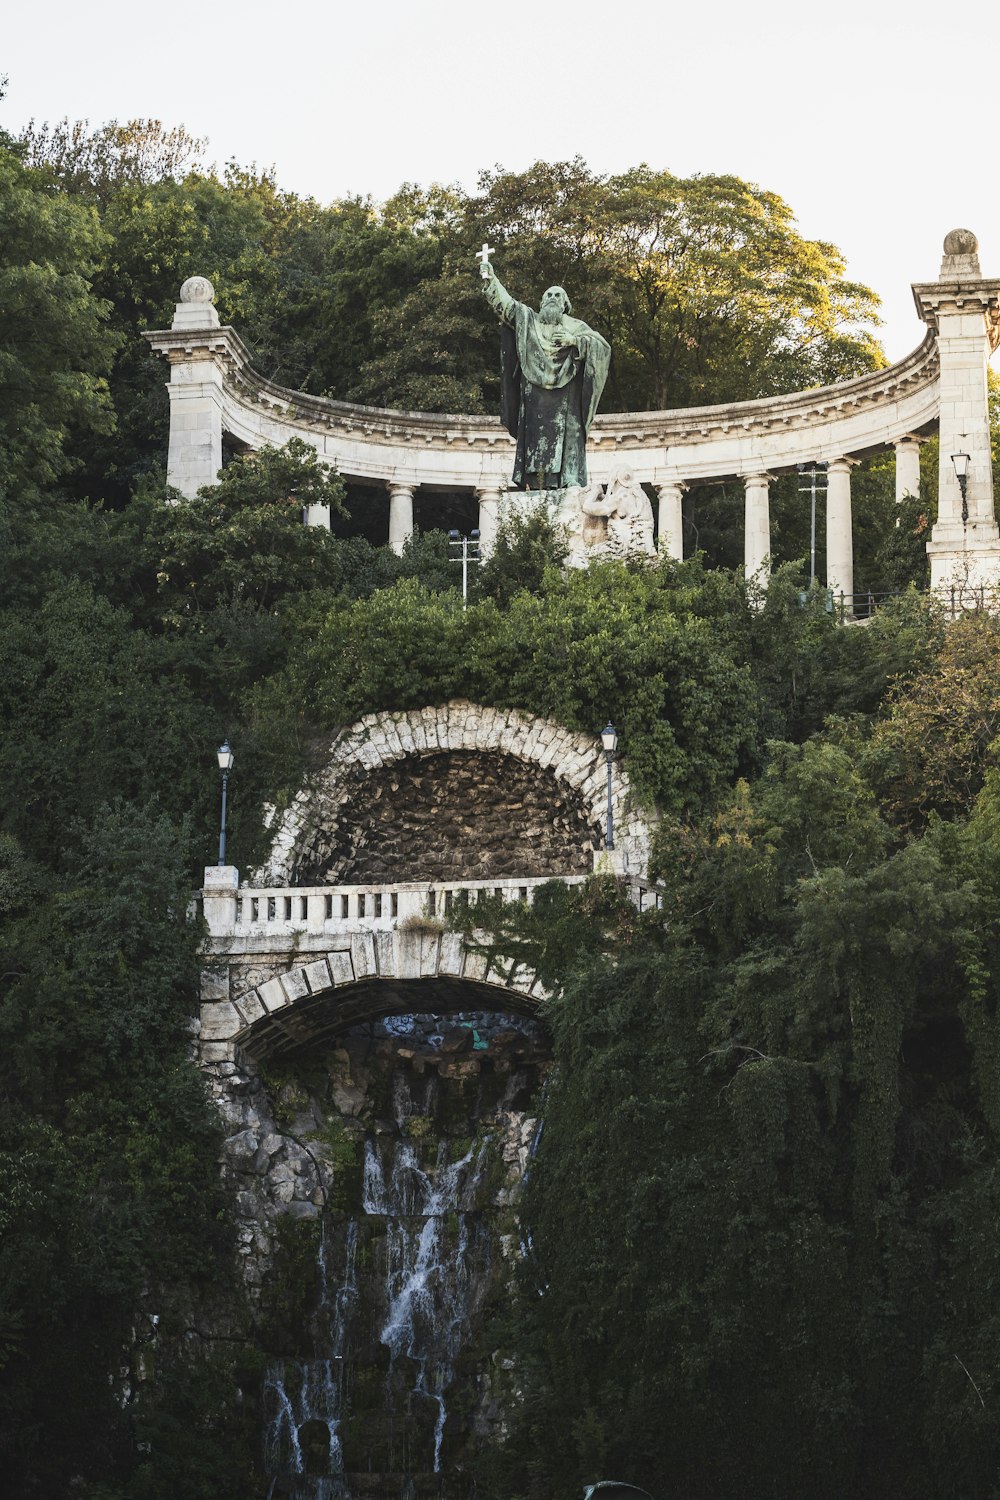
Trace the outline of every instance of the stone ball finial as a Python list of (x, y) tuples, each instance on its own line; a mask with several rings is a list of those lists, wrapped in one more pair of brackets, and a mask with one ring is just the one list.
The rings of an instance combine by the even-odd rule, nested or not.
[(945, 255), (952, 256), (959, 256), (976, 255), (979, 249), (977, 237), (970, 229), (957, 228), (950, 231), (945, 237), (943, 247)]
[(214, 302), (215, 291), (212, 283), (205, 277), (196, 275), (188, 278), (182, 285), (180, 289), (180, 303), (210, 303)]

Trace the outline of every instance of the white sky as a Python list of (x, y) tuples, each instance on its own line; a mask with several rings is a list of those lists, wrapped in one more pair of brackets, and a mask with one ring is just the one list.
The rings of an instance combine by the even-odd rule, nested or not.
[(474, 0), (296, 0), (217, 0), (214, 5), (154, 6), (139, 0), (49, 0), (42, 6), (8, 6), (0, 36), (0, 72), (10, 76), (0, 122), (15, 133), (27, 120), (153, 118), (209, 138), (208, 160), (274, 165), (280, 185), (326, 202), (353, 191), (384, 198), (403, 182), (456, 182), (472, 189), (479, 169), (500, 163), (511, 170), (579, 154), (597, 171), (620, 171), (643, 162), (681, 174), (732, 172), (784, 196), (804, 233), (839, 245), (851, 276), (872, 286), (884, 300), (883, 341), (892, 359), (907, 353), (922, 338), (908, 284), (937, 277), (943, 234), (954, 226), (970, 227), (979, 235), (984, 274), (1000, 274), (1000, 230), (991, 181), (997, 120), (990, 96), (1000, 11), (985, 0), (964, 0), (949, 7), (923, 0), (846, 0), (838, 6), (786, 0), (689, 0), (681, 6), (636, 0), (510, 0), (490, 6)]

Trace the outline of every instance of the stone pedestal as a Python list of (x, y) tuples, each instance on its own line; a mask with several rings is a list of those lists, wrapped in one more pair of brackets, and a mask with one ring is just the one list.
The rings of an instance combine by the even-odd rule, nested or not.
[(769, 502), (769, 485), (772, 475), (765, 473), (759, 473), (745, 477), (745, 573), (748, 582), (755, 582), (761, 589), (766, 589), (769, 577), (770, 541)]
[(236, 925), (239, 873), (236, 867), (225, 865), (206, 866), (204, 872), (203, 909), (210, 936), (224, 936), (234, 932)]
[(687, 486), (679, 481), (669, 481), (655, 485), (658, 499), (658, 545), (660, 552), (677, 561), (683, 561), (682, 498)]
[(850, 471), (856, 461), (846, 457), (829, 461), (826, 504), (826, 583), (834, 598), (834, 607), (846, 616), (853, 614), (854, 577), (851, 484)]
[[(928, 544), (931, 567), (931, 587), (936, 589), (996, 587), (1000, 580), (1000, 533), (995, 519), (989, 425), (987, 371), (990, 354), (1000, 339), (1000, 281), (981, 277), (976, 237), (968, 230), (952, 230), (945, 238), (939, 281), (912, 287), (919, 314), (936, 333), (940, 364), (940, 441), (938, 517)], [(952, 455), (968, 453), (970, 462), (964, 499)]]
[(214, 485), (222, 466), (223, 368), (212, 356), (210, 338), (204, 351), (198, 348), (200, 333), (210, 334), (220, 328), (212, 284), (205, 277), (191, 277), (182, 284), (171, 331), (192, 334), (192, 347), (180, 358), (172, 351), (169, 382), (170, 418), (167, 466), (168, 484), (178, 489), (187, 500), (193, 498), (201, 487)]
[(389, 530), (388, 543), (392, 550), (398, 554), (402, 554), (406, 541), (413, 535), (413, 501), (415, 486), (412, 482), (390, 482), (388, 486), (389, 494)]

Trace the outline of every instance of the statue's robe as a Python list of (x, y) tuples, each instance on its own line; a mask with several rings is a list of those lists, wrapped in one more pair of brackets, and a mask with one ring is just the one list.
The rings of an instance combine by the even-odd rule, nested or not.
[(503, 293), (503, 300), (489, 298), (505, 320), (501, 332), (502, 422), (517, 442), (512, 484), (518, 489), (554, 489), (587, 485), (586, 435), (595, 414), (608, 372), (611, 350), (607, 341), (582, 321), (565, 314), (558, 325), (545, 325), (534, 310)]

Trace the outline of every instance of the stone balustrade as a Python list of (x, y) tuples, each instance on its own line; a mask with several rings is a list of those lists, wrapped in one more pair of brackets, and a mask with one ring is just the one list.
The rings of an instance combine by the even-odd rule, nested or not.
[[(463, 905), (474, 907), (488, 897), (531, 904), (538, 888), (554, 877), (529, 877), (510, 879), (303, 887), (284, 886), (238, 885), (238, 872), (231, 866), (210, 866), (205, 869), (205, 884), (200, 898), (214, 952), (223, 951), (231, 942), (243, 948), (245, 940), (289, 940), (307, 938), (325, 939), (360, 931), (386, 931), (435, 923), (447, 930), (452, 912)], [(631, 898), (641, 911), (660, 906), (662, 897), (650, 882), (633, 880), (627, 883)], [(572, 875), (557, 878), (565, 885), (582, 884), (588, 876)]]

